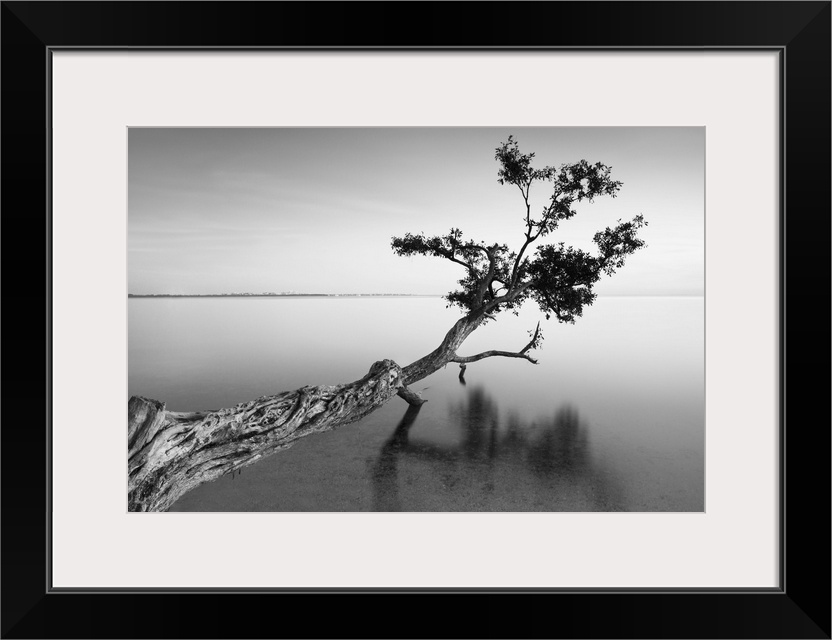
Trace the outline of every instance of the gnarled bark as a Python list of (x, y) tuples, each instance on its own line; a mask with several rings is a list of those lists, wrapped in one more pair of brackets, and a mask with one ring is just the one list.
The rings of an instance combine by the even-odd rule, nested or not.
[(366, 376), (352, 383), (335, 386), (308, 386), (297, 390), (264, 397), (226, 409), (208, 412), (187, 413), (166, 411), (164, 403), (135, 396), (130, 399), (128, 407), (128, 510), (133, 511), (165, 511), (183, 494), (200, 484), (251, 464), (265, 456), (290, 446), (301, 437), (357, 421), (395, 395), (402, 386), (402, 370), (394, 361), (384, 360), (375, 363)]

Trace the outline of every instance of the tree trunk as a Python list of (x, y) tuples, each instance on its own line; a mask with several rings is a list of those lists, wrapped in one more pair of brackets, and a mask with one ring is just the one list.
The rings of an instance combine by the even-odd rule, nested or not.
[(384, 360), (374, 364), (367, 375), (359, 380), (345, 385), (306, 387), (240, 404), (232, 408), (200, 413), (166, 412), (164, 403), (136, 396), (130, 399), (128, 407), (128, 510), (133, 511), (165, 511), (182, 495), (200, 484), (251, 464), (265, 456), (288, 447), (301, 437), (357, 421), (394, 396), (402, 386), (402, 370), (394, 361)]
[(345, 385), (307, 387), (262, 398), (217, 411), (184, 413), (167, 411), (164, 403), (137, 396), (131, 397), (128, 404), (128, 510), (133, 511), (165, 511), (183, 494), (201, 484), (251, 464), (264, 457), (290, 446), (299, 438), (357, 421), (397, 394), (415, 407), (426, 401), (406, 386), (429, 376), (456, 357), (456, 350), (487, 316), (479, 310), (462, 317), (449, 331), (438, 348), (403, 369), (390, 359), (376, 362), (362, 379)]
[(430, 375), (444, 366), (456, 356), (456, 351), (464, 341), (486, 318), (485, 312), (480, 309), (461, 318), (447, 333), (439, 347), (424, 357), (403, 368), (404, 386), (409, 385)]

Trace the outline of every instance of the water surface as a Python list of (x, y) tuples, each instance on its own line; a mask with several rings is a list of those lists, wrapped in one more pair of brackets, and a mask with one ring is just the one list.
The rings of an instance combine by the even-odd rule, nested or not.
[[(537, 366), (520, 359), (493, 358), (470, 364), (462, 381), (454, 364), (413, 385), (430, 401), (415, 411), (397, 397), (359, 422), (300, 440), (294, 446), (230, 476), (205, 484), (182, 497), (172, 511), (702, 511), (704, 506), (704, 298), (601, 297), (573, 326), (542, 321), (544, 339)], [(129, 299), (129, 392), (165, 401), (169, 410), (211, 410), (305, 385), (336, 384), (361, 378), (375, 361), (389, 357), (403, 366), (434, 349), (459, 315), (438, 298), (252, 298)], [(507, 314), (477, 330), (460, 349), (461, 356), (488, 349), (519, 350), (541, 316), (531, 305), (517, 317)]]

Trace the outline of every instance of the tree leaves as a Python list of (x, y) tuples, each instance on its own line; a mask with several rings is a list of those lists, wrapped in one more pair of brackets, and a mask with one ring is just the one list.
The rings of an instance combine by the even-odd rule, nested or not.
[[(556, 230), (561, 222), (578, 214), (573, 205), (585, 201), (592, 203), (599, 196), (616, 196), (623, 183), (612, 179), (610, 167), (599, 162), (592, 164), (585, 160), (553, 167), (533, 168), (534, 153), (522, 154), (513, 135), (496, 148), (495, 159), (499, 162), (498, 183), (516, 185), (521, 192), (526, 207), (524, 241), (517, 252), (510, 251), (507, 244), (488, 244), (463, 239), (462, 232), (455, 227), (442, 237), (408, 233), (392, 239), (392, 249), (399, 256), (423, 255), (442, 258), (463, 266), (467, 272), (458, 282), (459, 288), (444, 296), (450, 306), (457, 306), (469, 313), (480, 313), (492, 317), (504, 309), (516, 313), (526, 299), (533, 298), (548, 319), (553, 316), (561, 322), (573, 323), (596, 298), (593, 287), (603, 274), (610, 275), (623, 266), (626, 257), (646, 245), (637, 232), (648, 224), (641, 215), (598, 232), (592, 237), (600, 252), (596, 256), (560, 243), (539, 246), (531, 259), (524, 253), (532, 243)], [(539, 218), (532, 218), (529, 197), (531, 186), (536, 182), (551, 183), (551, 195)]]
[(564, 247), (563, 242), (556, 245), (546, 245), (538, 248), (529, 266), (529, 276), (531, 283), (530, 294), (535, 300), (548, 319), (553, 315), (561, 322), (573, 323), (576, 317), (581, 317), (584, 307), (592, 304), (596, 297), (592, 290), (593, 285), (600, 279), (601, 263), (598, 258), (578, 249)]
[(642, 215), (638, 215), (631, 221), (622, 223), (619, 219), (619, 224), (613, 228), (608, 227), (603, 231), (596, 233), (593, 238), (601, 253), (602, 267), (606, 275), (611, 275), (619, 268), (623, 266), (625, 257), (645, 246), (645, 242), (638, 238), (638, 230), (647, 225)]
[(508, 140), (497, 147), (495, 157), (501, 165), (498, 171), (498, 180), (500, 184), (512, 184), (525, 189), (534, 178), (534, 171), (531, 167), (531, 162), (535, 154), (522, 154), (513, 136), (509, 136)]
[(465, 267), (467, 274), (457, 282), (461, 288), (444, 296), (451, 307), (455, 305), (469, 312), (479, 306), (496, 298), (500, 289), (500, 284), (506, 286), (514, 254), (509, 252), (507, 245), (494, 244), (489, 246), (470, 240), (463, 240), (461, 231), (453, 227), (447, 235), (427, 237), (423, 234), (406, 233), (403, 237), (393, 237), (391, 245), (395, 254), (401, 256), (423, 255), (443, 258)]

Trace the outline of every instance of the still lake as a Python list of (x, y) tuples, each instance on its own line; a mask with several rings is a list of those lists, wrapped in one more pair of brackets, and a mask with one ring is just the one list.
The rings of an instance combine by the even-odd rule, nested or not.
[[(173, 504), (172, 511), (679, 511), (704, 511), (704, 297), (600, 297), (573, 326), (545, 320), (531, 303), (516, 317), (507, 313), (475, 331), (458, 352), (464, 356), (489, 349), (520, 350), (540, 318), (544, 338), (536, 366), (522, 359), (490, 358), (469, 365), (463, 382), (455, 363), (412, 386), (428, 400), (417, 412), (397, 397), (359, 422), (299, 440), (295, 445), (230, 476), (202, 485)], [(433, 350), (460, 314), (436, 297), (291, 298), (246, 297), (242, 298), (129, 298), (129, 394), (158, 399), (175, 411), (216, 409), (306, 385), (337, 384), (360, 379), (375, 361), (388, 357), (403, 366)]]

